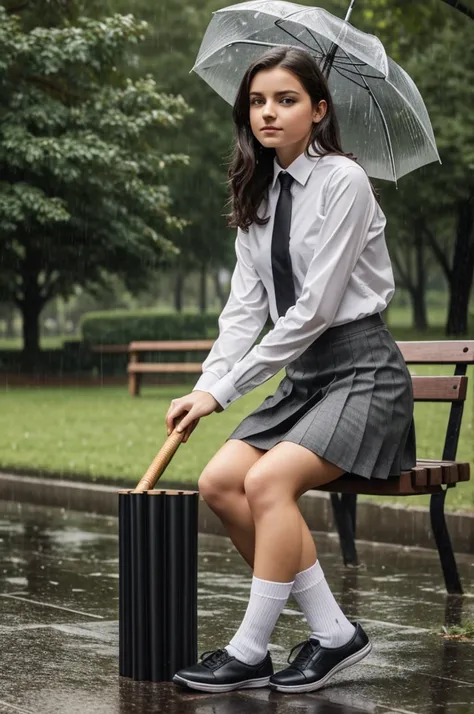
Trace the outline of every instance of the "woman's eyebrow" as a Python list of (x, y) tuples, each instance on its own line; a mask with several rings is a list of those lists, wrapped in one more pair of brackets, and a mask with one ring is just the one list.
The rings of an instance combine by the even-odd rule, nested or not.
[[(294, 94), (298, 94), (300, 93), (295, 90), (287, 89), (289, 90), (285, 90), (274, 92), (275, 96), (279, 95), (292, 93)], [(250, 96), (253, 95), (263, 96), (263, 92), (253, 91), (251, 93), (250, 91)]]

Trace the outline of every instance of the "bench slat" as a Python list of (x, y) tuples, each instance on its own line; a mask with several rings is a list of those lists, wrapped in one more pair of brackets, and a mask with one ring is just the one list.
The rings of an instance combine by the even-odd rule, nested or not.
[(425, 487), (429, 485), (428, 470), (427, 468), (421, 465), (420, 466), (417, 461), (417, 465), (412, 469), (412, 485), (416, 487)]
[(154, 363), (134, 362), (136, 363), (129, 364), (127, 369), (129, 374), (160, 373), (199, 373), (202, 369), (202, 363)]
[[(469, 480), (470, 478), (470, 464), (466, 462), (460, 462), (436, 460), (420, 459), (417, 463), (428, 466), (432, 470), (433, 465), (437, 465), (440, 467), (442, 474), (442, 480), (440, 483), (446, 484)], [(434, 482), (430, 481), (430, 485)]]
[(417, 486), (413, 483), (412, 472), (403, 472), (400, 477), (385, 480), (377, 479), (368, 479), (352, 476), (343, 476), (327, 484), (320, 486), (317, 490), (339, 493), (352, 493), (368, 495), (391, 495), (396, 496), (432, 494), (443, 491), (442, 486)]
[(428, 483), (429, 486), (440, 485), (444, 483), (443, 478), (443, 469), (440, 461), (426, 461), (419, 459), (416, 464), (427, 469)]
[(130, 343), (128, 347), (128, 352), (165, 351), (182, 351), (205, 350), (210, 350), (215, 340), (189, 340), (171, 341), (167, 340), (165, 341), (135, 341)]
[(431, 341), (413, 342), (397, 341), (397, 345), (401, 351), (406, 363), (431, 364), (452, 364), (461, 363), (463, 364), (474, 363), (474, 340), (461, 340), (451, 341), (448, 340), (444, 341)]
[(412, 376), (412, 381), (415, 401), (443, 401), (447, 402), (462, 401), (466, 399), (468, 378), (465, 376), (455, 376), (451, 377), (439, 376)]

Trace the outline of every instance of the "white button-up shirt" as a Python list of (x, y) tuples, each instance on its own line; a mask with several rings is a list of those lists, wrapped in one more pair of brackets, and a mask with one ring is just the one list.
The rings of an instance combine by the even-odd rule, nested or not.
[[(224, 409), (241, 396), (260, 385), (298, 357), (328, 328), (350, 322), (382, 311), (393, 297), (394, 279), (384, 233), (386, 219), (372, 192), (368, 177), (360, 166), (347, 157), (335, 155), (309, 158), (303, 152), (285, 169), (280, 166), (275, 156), (273, 181), (269, 187), (268, 207), (264, 200), (259, 208), (259, 216), (271, 215), (267, 225), (251, 224), (247, 233), (238, 228), (235, 244), (237, 262), (232, 276), (230, 295), (218, 321), (219, 334), (202, 366), (203, 373), (193, 389), (210, 392)], [(271, 247), (274, 218), (280, 187), (277, 174), (285, 170), (295, 179), (291, 185), (292, 211), (289, 247), (297, 302), (282, 317), (278, 316), (272, 272)], [(253, 346), (267, 319), (269, 313), (274, 325), (258, 344)]]

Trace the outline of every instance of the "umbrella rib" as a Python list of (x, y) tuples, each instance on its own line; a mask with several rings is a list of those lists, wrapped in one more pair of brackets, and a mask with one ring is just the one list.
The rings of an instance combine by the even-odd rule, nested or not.
[[(276, 20), (274, 24), (285, 33), (305, 46), (305, 47), (314, 51), (314, 49), (304, 41), (297, 37), (288, 30), (283, 27), (280, 22), (288, 18), (281, 18)], [(322, 55), (324, 56), (324, 51), (318, 40), (315, 38), (307, 27), (305, 27), (316, 44)]]
[(336, 55), (334, 62), (343, 65), (362, 67), (367, 67), (368, 65), (366, 62), (360, 61), (357, 62), (350, 58), (346, 60), (341, 58)]
[[(395, 182), (397, 178), (396, 173), (396, 168), (394, 158), (393, 149), (387, 124), (382, 110), (379, 103), (372, 90), (365, 80), (364, 76), (360, 72), (359, 75), (362, 79), (365, 85), (368, 92), (380, 114), (384, 131), (388, 145), (391, 165)], [(347, 55), (347, 53), (341, 48), (343, 52)]]
[[(354, 72), (344, 66), (344, 67), (340, 68), (340, 73), (343, 71), (348, 73), (370, 79), (379, 80), (383, 79), (383, 77), (371, 75), (359, 72)], [(336, 63), (335, 62), (333, 66), (337, 67)], [(348, 76), (347, 79), (351, 79)], [(357, 85), (361, 87), (363, 86), (361, 85)]]
[[(338, 74), (354, 84), (360, 88), (366, 91), (370, 91), (367, 86), (366, 84), (361, 84), (358, 82), (352, 77), (346, 75), (345, 72), (348, 71), (344, 68), (342, 68), (342, 69), (338, 67), (333, 65), (333, 67)], [(352, 73), (350, 74), (354, 74), (356, 73)], [(378, 79), (380, 78), (376, 78), (374, 79)]]
[[(357, 66), (368, 66), (366, 62), (361, 61), (355, 62), (349, 57), (345, 59), (335, 56), (334, 64), (336, 61), (342, 64), (352, 65)], [(310, 35), (316, 45), (323, 55), (327, 54), (320, 43), (311, 30), (307, 27), (305, 27), (306, 30)], [(287, 32), (283, 27), (280, 28), (284, 31)], [(299, 41), (299, 38), (294, 37)]]

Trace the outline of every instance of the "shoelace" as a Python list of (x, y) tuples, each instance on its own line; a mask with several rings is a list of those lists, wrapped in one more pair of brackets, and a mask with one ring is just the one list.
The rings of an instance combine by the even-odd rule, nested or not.
[[(301, 666), (305, 666), (307, 662), (312, 655), (315, 649), (318, 645), (314, 642), (309, 639), (301, 642), (294, 646), (290, 652), (287, 660), (289, 664), (293, 665), (296, 667)], [(291, 656), (296, 649), (301, 648), (293, 660), (291, 660)]]
[(224, 649), (216, 649), (218, 650), (204, 652), (200, 657), (202, 661), (202, 664), (210, 668), (215, 667), (222, 664), (230, 658), (229, 653)]

